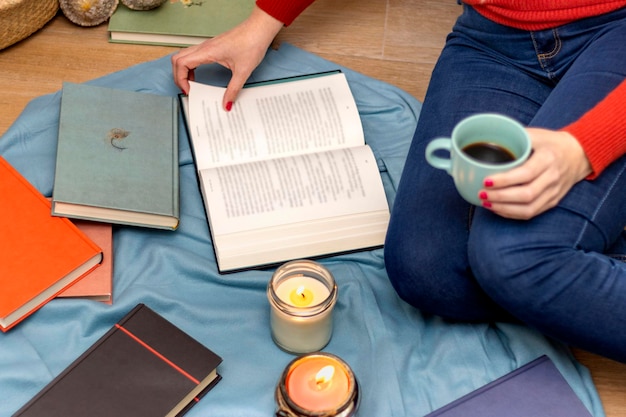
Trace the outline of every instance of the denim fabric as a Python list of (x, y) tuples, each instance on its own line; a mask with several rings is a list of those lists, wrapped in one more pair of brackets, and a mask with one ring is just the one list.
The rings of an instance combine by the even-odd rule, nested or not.
[(548, 30), (529, 32), (506, 27), (487, 20), (467, 5), (450, 34), (433, 73), (396, 197), (385, 247), (385, 263), (392, 284), (402, 298), (423, 311), (455, 320), (480, 321), (519, 320), (561, 341), (626, 362), (626, 264), (617, 260), (625, 255), (626, 195), (626, 156), (614, 162), (595, 181), (583, 181), (576, 185), (557, 207), (528, 221), (504, 219), (483, 208), (472, 208), (460, 198), (449, 175), (444, 171), (432, 168), (424, 159), (425, 146), (435, 137), (448, 136), (457, 122), (471, 114), (482, 112), (498, 112), (512, 117), (526, 125), (558, 129), (576, 120), (619, 84), (626, 77), (626, 9)]

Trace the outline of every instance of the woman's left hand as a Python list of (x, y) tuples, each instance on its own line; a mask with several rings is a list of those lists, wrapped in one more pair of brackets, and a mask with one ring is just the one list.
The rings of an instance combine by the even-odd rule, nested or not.
[(528, 160), (522, 165), (507, 172), (492, 175), (485, 179), (484, 183), (485, 187), (479, 193), (484, 207), (503, 217), (514, 219), (527, 220), (557, 205), (574, 184), (582, 180), (592, 173), (592, 169), (583, 149), (574, 136), (567, 132), (535, 128), (527, 128), (532, 144), (533, 152)]

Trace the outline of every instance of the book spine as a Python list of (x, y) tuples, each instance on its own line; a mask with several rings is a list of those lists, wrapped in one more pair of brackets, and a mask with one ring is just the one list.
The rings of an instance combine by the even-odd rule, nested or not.
[[(172, 199), (174, 207), (173, 208), (173, 214), (178, 220), (180, 217), (180, 202), (178, 197), (180, 190), (179, 167), (178, 163), (179, 159), (179, 118), (180, 108), (178, 98), (174, 97), (173, 96), (172, 101), (172, 143), (173, 153), (172, 151), (173, 161), (172, 165), (173, 169), (172, 175), (173, 185), (173, 194)], [(176, 229), (178, 225), (173, 228)]]

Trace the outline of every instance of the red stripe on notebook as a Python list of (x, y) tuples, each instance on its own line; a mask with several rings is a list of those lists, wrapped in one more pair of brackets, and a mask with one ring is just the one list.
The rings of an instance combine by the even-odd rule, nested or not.
[(145, 348), (176, 370), (190, 380), (196, 384), (201, 383), (198, 380), (181, 368), (164, 356), (150, 346), (132, 333), (128, 330), (118, 324), (114, 324), (116, 328), (122, 331)]

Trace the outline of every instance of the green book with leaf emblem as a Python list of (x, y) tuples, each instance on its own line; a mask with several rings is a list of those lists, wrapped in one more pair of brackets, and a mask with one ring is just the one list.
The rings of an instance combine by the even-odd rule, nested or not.
[(56, 165), (52, 201), (52, 215), (112, 223), (168, 229), (176, 229), (179, 220), (178, 121), (178, 99), (171, 97), (81, 84), (65, 83), (63, 87), (60, 115)]

